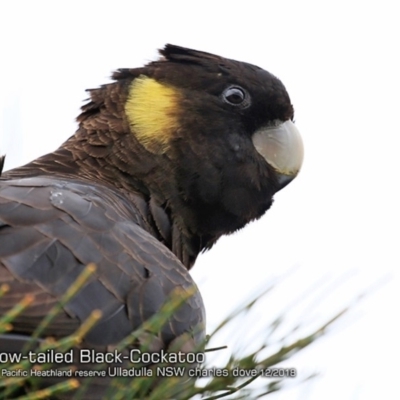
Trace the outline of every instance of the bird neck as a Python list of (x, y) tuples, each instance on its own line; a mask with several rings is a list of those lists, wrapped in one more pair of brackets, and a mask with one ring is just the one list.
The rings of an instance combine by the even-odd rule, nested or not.
[(97, 131), (89, 134), (80, 129), (59, 148), (55, 151), (39, 158), (26, 165), (6, 172), (2, 177), (4, 179), (40, 176), (47, 176), (76, 181), (85, 181), (91, 184), (106, 186), (126, 198), (136, 211), (135, 215), (141, 215), (134, 221), (140, 226), (170, 249), (188, 269), (192, 267), (199, 253), (203, 250), (211, 247), (218, 237), (207, 236), (199, 234), (192, 223), (195, 219), (191, 210), (181, 197), (172, 177), (172, 173), (165, 170), (170, 168), (168, 163), (163, 164), (160, 160), (137, 148), (139, 145), (128, 135), (123, 135), (113, 140), (111, 146), (101, 145), (110, 134)]

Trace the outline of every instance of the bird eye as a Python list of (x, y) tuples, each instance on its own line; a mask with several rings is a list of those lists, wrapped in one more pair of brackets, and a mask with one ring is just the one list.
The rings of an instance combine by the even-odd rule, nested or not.
[(231, 105), (235, 106), (239, 106), (246, 107), (250, 105), (249, 97), (246, 91), (243, 89), (239, 87), (235, 86), (231, 86), (224, 90), (223, 94), (222, 92), (222, 97), (225, 102)]

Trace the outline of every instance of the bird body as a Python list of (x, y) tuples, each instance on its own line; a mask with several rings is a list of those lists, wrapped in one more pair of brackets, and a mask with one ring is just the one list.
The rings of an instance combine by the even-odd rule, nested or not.
[[(159, 349), (167, 349), (172, 342), (183, 335), (191, 336), (194, 348), (205, 339), (205, 311), (201, 296), (189, 273), (199, 253), (212, 247), (221, 235), (233, 232), (263, 215), (272, 204), (273, 195), (297, 175), (302, 161), (302, 142), (293, 124), (293, 108), (283, 84), (270, 73), (252, 65), (168, 44), (161, 52), (161, 59), (140, 68), (119, 70), (113, 74), (114, 82), (89, 91), (91, 97), (78, 118), (79, 128), (60, 148), (25, 165), (2, 174), (0, 178), (0, 283), (7, 283), (11, 289), (0, 301), (0, 315), (5, 314), (26, 292), (34, 295), (34, 302), (12, 322), (12, 334), (30, 335), (87, 264), (96, 263), (97, 271), (42, 334), (60, 338), (74, 332), (95, 308), (102, 311), (102, 319), (86, 336), (82, 345), (104, 349), (117, 343), (156, 313), (175, 287), (188, 291), (194, 287), (194, 293), (172, 317), (158, 335)], [(0, 339), (0, 351), (5, 351), (7, 338), (16, 337), (4, 335)]]

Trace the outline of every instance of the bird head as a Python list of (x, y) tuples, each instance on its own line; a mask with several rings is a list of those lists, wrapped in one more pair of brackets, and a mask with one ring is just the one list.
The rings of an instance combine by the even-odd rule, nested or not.
[(118, 132), (124, 133), (124, 144), (113, 150), (120, 164), (124, 163), (124, 173), (130, 175), (178, 221), (182, 231), (204, 237), (208, 248), (222, 234), (233, 232), (252, 220), (259, 218), (271, 206), (274, 194), (295, 178), (299, 171), (303, 160), (303, 147), (300, 135), (293, 122), (294, 112), (288, 93), (280, 80), (270, 73), (256, 66), (207, 53), (167, 44), (160, 52), (161, 58), (141, 68), (117, 70), (113, 76), (116, 82), (91, 91), (91, 102), (85, 106), (78, 120), (87, 131), (98, 129), (107, 121), (107, 128), (118, 139)]

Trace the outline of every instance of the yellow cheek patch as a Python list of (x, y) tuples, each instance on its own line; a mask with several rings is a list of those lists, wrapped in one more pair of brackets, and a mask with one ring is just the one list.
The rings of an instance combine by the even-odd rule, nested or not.
[(178, 118), (180, 95), (179, 91), (172, 87), (166, 85), (146, 76), (141, 75), (132, 82), (130, 87), (127, 101), (125, 105), (125, 110), (130, 126), (132, 132), (143, 146), (149, 151), (153, 153), (163, 153), (168, 150), (169, 143), (174, 133), (179, 127)]

